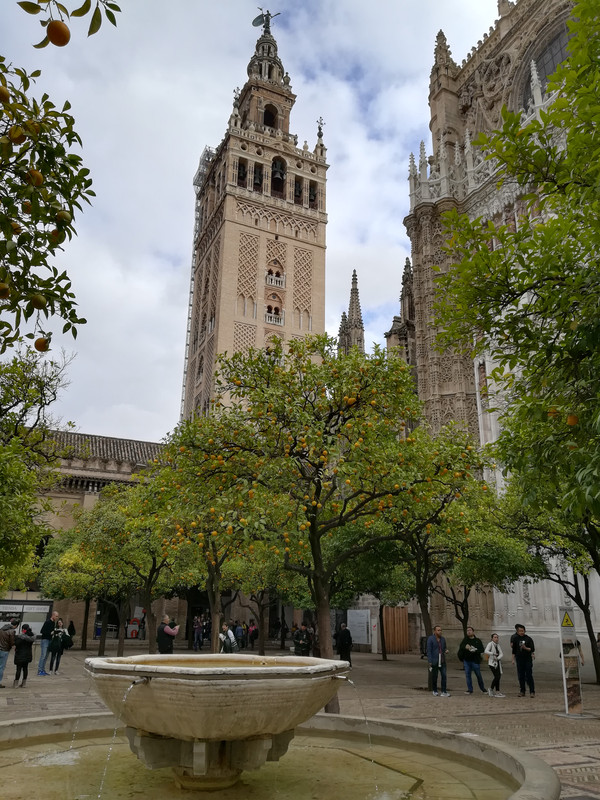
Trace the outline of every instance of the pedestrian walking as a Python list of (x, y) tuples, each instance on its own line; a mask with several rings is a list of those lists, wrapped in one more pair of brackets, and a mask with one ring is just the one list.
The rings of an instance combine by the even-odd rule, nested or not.
[(481, 657), (484, 651), (484, 646), (480, 639), (476, 637), (474, 629), (468, 625), (466, 635), (459, 646), (458, 657), (463, 663), (465, 674), (467, 689), (465, 693), (473, 694), (472, 673), (475, 674), (479, 688), (482, 693), (487, 693), (483, 680), (480, 667)]
[(515, 633), (511, 637), (512, 663), (516, 665), (520, 691), (518, 696), (523, 698), (526, 694), (526, 684), (529, 689), (530, 697), (535, 697), (535, 685), (533, 675), (533, 661), (535, 658), (535, 647), (533, 639), (527, 635), (525, 626), (518, 623), (515, 627)]
[(222, 626), (222, 630), (219, 634), (220, 643), (220, 653), (238, 653), (240, 649), (236, 638), (233, 632), (230, 628), (228, 622), (223, 622)]
[(38, 663), (38, 676), (47, 676), (48, 674), (45, 669), (50, 643), (52, 638), (52, 634), (56, 626), (59, 615), (57, 611), (53, 611), (49, 619), (44, 622), (41, 629), (41, 640), (40, 645), (41, 649), (39, 662)]
[(431, 674), (433, 695), (438, 697), (438, 674), (441, 679), (441, 697), (451, 697), (447, 690), (447, 671), (446, 658), (448, 651), (445, 638), (442, 634), (442, 626), (436, 625), (433, 630), (433, 634), (427, 638), (426, 649), (428, 663)]
[(489, 642), (485, 649), (484, 654), (488, 662), (488, 666), (492, 672), (493, 678), (490, 688), (488, 690), (488, 695), (502, 698), (506, 696), (500, 692), (500, 682), (502, 674), (502, 664), (503, 652), (499, 642), (499, 637), (497, 633), (493, 633)]
[(350, 632), (345, 623), (341, 623), (340, 630), (336, 638), (337, 651), (341, 660), (349, 662), (350, 666), (352, 666), (351, 658), (352, 642), (352, 637)]
[(310, 655), (311, 644), (312, 644), (310, 635), (307, 628), (306, 622), (303, 621), (299, 629), (296, 630), (293, 636), (294, 646), (294, 654), (297, 656), (301, 656), (305, 657)]
[(19, 680), (21, 679), (20, 688), (25, 688), (28, 675), (28, 665), (32, 662), (33, 658), (32, 650), (35, 639), (35, 635), (29, 625), (25, 623), (22, 626), (21, 633), (15, 634), (15, 648), (14, 663), (16, 667), (15, 678), (13, 682), (13, 688), (19, 687)]
[(19, 625), (19, 620), (14, 617), (11, 621), (0, 628), (0, 689), (6, 688), (2, 681), (3, 676), (10, 652), (15, 643), (15, 635)]

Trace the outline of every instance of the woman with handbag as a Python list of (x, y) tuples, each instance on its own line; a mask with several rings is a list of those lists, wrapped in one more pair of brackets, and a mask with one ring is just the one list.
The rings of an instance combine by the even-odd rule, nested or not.
[(492, 672), (493, 678), (491, 686), (488, 690), (489, 697), (506, 697), (500, 691), (500, 683), (502, 672), (502, 666), (501, 661), (503, 657), (503, 651), (499, 644), (499, 637), (497, 633), (492, 633), (491, 640), (485, 648), (484, 655), (487, 658), (489, 667)]

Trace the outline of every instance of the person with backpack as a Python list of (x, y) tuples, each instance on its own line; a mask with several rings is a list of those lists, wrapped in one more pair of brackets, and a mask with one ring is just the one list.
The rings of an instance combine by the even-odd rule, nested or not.
[(227, 622), (223, 622), (222, 627), (222, 631), (219, 635), (220, 643), (221, 641), (220, 653), (239, 653), (239, 646), (237, 640)]

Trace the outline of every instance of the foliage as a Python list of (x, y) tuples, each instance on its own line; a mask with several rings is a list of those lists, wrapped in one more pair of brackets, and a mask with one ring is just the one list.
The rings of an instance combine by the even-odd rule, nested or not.
[[(120, 7), (110, 0), (95, 0), (94, 5), (91, 0), (86, 0), (78, 7), (70, 11), (65, 4), (55, 0), (23, 0), (17, 3), (27, 14), (38, 15), (44, 12), (40, 21), (43, 28), (47, 29), (49, 24), (54, 20), (59, 20), (64, 23), (65, 19), (84, 17), (91, 14), (88, 30), (88, 37), (94, 34), (100, 29), (103, 20), (102, 11), (110, 23), (117, 26), (115, 13), (120, 12)], [(43, 48), (51, 42), (47, 35), (34, 47)]]
[(43, 519), (45, 512), (49, 510), (48, 504), (38, 498), (38, 481), (36, 475), (26, 466), (22, 443), (15, 437), (12, 441), (0, 445), (0, 593), (10, 589), (21, 588), (32, 576), (35, 550), (41, 539), (49, 534), (49, 530)]
[[(528, 204), (528, 213), (520, 218), (516, 227), (449, 214), (449, 248), (455, 263), (447, 273), (439, 276), (438, 320), (445, 329), (439, 340), (446, 347), (458, 341), (478, 353), (489, 352), (499, 367), (490, 376), (503, 397), (502, 455), (507, 466), (520, 472), (528, 491), (535, 494), (540, 471), (551, 474), (555, 490), (577, 516), (600, 512), (600, 361), (598, 308), (600, 296), (599, 154), (600, 148), (600, 31), (596, 3), (582, 0), (575, 5), (570, 26), (569, 61), (560, 67), (549, 90), (558, 92), (551, 106), (526, 125), (518, 114), (504, 111), (502, 129), (480, 137), (479, 143), (498, 166), (499, 183), (516, 183)], [(509, 428), (516, 426), (528, 436), (518, 436), (519, 446), (513, 445)]]
[[(87, 321), (79, 315), (69, 275), (54, 264), (63, 250), (63, 244), (75, 234), (74, 217), (94, 195), (89, 172), (76, 150), (82, 143), (75, 129), (68, 100), (59, 108), (46, 93), (36, 100), (31, 93), (32, 83), (41, 73), (37, 69), (29, 75), (0, 55), (0, 354), (24, 336), (35, 341), (35, 346), (41, 353), (49, 349), (52, 337), (47, 324), (49, 318), (55, 316), (63, 320), (63, 332), (77, 336), (78, 327)], [(84, 0), (83, 4), (71, 10), (57, 0), (26, 0), (17, 4), (28, 14), (39, 16), (46, 35), (36, 47), (44, 47), (51, 42), (59, 46), (66, 44), (71, 36), (64, 19), (91, 15), (88, 36), (98, 31), (104, 15), (115, 26), (119, 6), (108, 0)]]
[[(316, 610), (323, 655), (330, 648), (329, 619), (330, 600), (339, 571), (386, 541), (399, 539), (403, 528), (382, 530), (377, 524), (400, 497), (404, 506), (423, 510), (414, 524), (423, 526), (455, 499), (460, 487), (472, 477), (465, 474), (462, 444), (455, 435), (446, 437), (443, 456), (432, 438), (422, 429), (407, 434), (419, 411), (409, 367), (399, 358), (377, 349), (371, 356), (354, 351), (347, 356), (338, 356), (334, 341), (324, 336), (286, 342), (287, 353), (276, 340), (267, 351), (254, 351), (221, 358), (218, 385), (225, 403), (217, 403), (211, 418), (186, 422), (176, 434), (169, 452), (178, 475), (189, 461), (189, 475), (213, 494), (216, 519), (223, 526), (234, 524), (223, 512), (227, 508), (245, 532), (239, 544), (247, 554), (258, 540), (279, 558), (286, 569), (302, 578)], [(443, 487), (444, 498), (436, 505), (433, 495)], [(429, 507), (424, 501), (425, 494), (431, 497)]]
[(56, 400), (60, 391), (66, 386), (66, 371), (70, 361), (63, 356), (59, 359), (48, 359), (40, 360), (31, 348), (25, 347), (18, 350), (12, 358), (0, 361), (0, 443), (8, 444), (15, 436), (23, 443), (23, 459), (29, 467), (51, 464), (59, 454), (58, 448), (53, 439), (52, 431), (58, 429), (58, 422), (51, 417), (49, 409)]
[[(66, 241), (75, 233), (73, 220), (76, 212), (93, 196), (89, 171), (83, 166), (81, 156), (73, 151), (74, 146), (81, 146), (81, 141), (74, 128), (74, 118), (68, 113), (70, 106), (68, 102), (58, 109), (45, 93), (38, 101), (28, 95), (32, 81), (40, 72), (28, 76), (22, 69), (11, 67), (0, 55), (0, 92), (5, 99), (0, 105), (0, 353), (18, 340), (26, 323), (33, 325), (38, 336), (37, 347), (42, 350), (47, 349), (51, 335), (42, 328), (49, 317), (55, 315), (64, 320), (63, 332), (77, 333), (77, 326), (86, 321), (78, 316), (69, 277), (52, 263)], [(37, 334), (30, 331), (24, 335), (33, 340)]]

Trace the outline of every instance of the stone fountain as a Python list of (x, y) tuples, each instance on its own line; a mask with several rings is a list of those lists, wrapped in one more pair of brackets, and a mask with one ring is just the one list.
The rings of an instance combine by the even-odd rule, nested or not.
[(296, 727), (322, 709), (337, 692), (339, 681), (349, 670), (348, 662), (302, 657), (269, 657), (249, 655), (141, 655), (129, 657), (88, 658), (84, 664), (101, 698), (125, 726), (131, 750), (150, 769), (173, 767), (177, 785), (182, 788), (206, 790), (222, 789), (235, 783), (243, 771), (259, 769), (266, 761), (277, 761), (286, 753)]

